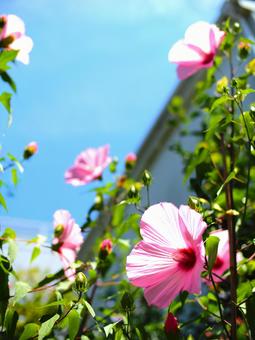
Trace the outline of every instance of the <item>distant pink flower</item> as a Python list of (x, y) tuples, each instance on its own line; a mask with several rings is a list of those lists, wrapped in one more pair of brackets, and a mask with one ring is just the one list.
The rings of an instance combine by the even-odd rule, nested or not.
[(189, 26), (185, 33), (184, 39), (176, 42), (170, 50), (168, 56), (169, 62), (174, 63), (178, 65), (177, 70), (178, 77), (183, 80), (189, 77), (201, 69), (211, 67), (213, 63), (217, 50), (221, 43), (225, 35), (225, 31), (220, 31), (218, 27), (215, 25), (206, 22), (200, 21)]
[(105, 145), (98, 148), (89, 148), (80, 153), (76, 159), (73, 166), (65, 172), (65, 178), (66, 182), (74, 186), (79, 186), (84, 185), (96, 179), (100, 178), (102, 174), (104, 169), (108, 166), (112, 159), (109, 156), (109, 145)]
[(61, 261), (62, 261), (66, 277), (70, 279), (70, 280), (74, 280), (75, 269), (70, 268), (71, 264), (75, 261), (78, 250), (79, 251), (80, 247), (83, 242), (83, 239), (80, 227), (76, 224), (70, 213), (66, 210), (57, 210), (54, 214), (54, 219), (53, 223), (55, 231), (55, 236), (53, 240), (53, 249), (59, 253)]
[(112, 241), (110, 239), (106, 239), (102, 241), (100, 245), (100, 250), (107, 251), (109, 253), (111, 253), (112, 249)]
[(125, 161), (128, 162), (136, 162), (137, 158), (136, 154), (131, 152), (132, 153), (128, 153), (125, 158)]
[(164, 309), (180, 292), (185, 290), (191, 293), (199, 293), (201, 288), (201, 280), (200, 275), (203, 270), (205, 253), (202, 235), (206, 227), (206, 223), (202, 219), (201, 215), (187, 206), (182, 205), (179, 209), (170, 203), (161, 203), (152, 206), (146, 210), (141, 219), (140, 229), (143, 240), (137, 244), (127, 258), (127, 266), (126, 264), (127, 276), (133, 285), (144, 288), (145, 298), (150, 306), (152, 304)]
[(0, 33), (0, 43), (4, 48), (13, 50), (17, 50), (19, 51), (16, 57), (17, 60), (25, 64), (29, 64), (29, 54), (31, 51), (33, 46), (33, 42), (31, 38), (25, 35), (25, 24), (20, 18), (15, 15), (0, 15), (0, 20), (3, 24), (3, 27)]
[[(213, 275), (213, 278), (215, 282), (221, 282), (223, 281), (219, 278), (224, 274), (224, 272), (230, 268), (230, 264), (229, 243), (229, 239), (228, 230), (219, 229), (214, 231), (210, 233), (210, 236), (215, 236), (219, 238), (218, 252), (216, 260), (212, 270), (212, 273), (217, 275)], [(237, 262), (238, 262), (242, 260), (242, 256), (240, 252), (238, 252), (237, 255)]]

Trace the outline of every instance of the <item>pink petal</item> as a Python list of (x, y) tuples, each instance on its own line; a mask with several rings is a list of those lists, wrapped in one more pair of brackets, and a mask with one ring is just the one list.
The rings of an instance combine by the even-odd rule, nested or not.
[(172, 47), (169, 52), (168, 57), (169, 62), (180, 64), (184, 64), (188, 66), (197, 65), (197, 64), (202, 62), (203, 61), (203, 57), (197, 51), (190, 47), (185, 44), (183, 40), (178, 40)]
[(72, 219), (70, 212), (66, 210), (62, 209), (60, 209), (55, 212), (53, 216), (54, 220), (54, 223), (53, 221), (54, 226), (61, 225), (66, 226), (70, 220), (71, 219)]
[(67, 170), (65, 173), (65, 179), (66, 183), (72, 184), (74, 186), (80, 186), (89, 183), (91, 179), (92, 181), (91, 173), (87, 170), (76, 165)]
[(157, 244), (167, 248), (186, 248), (186, 243), (179, 227), (179, 223), (178, 210), (173, 204), (165, 202), (153, 205), (145, 211), (141, 219), (140, 227), (141, 229), (141, 234), (145, 242)]
[(202, 240), (202, 235), (207, 227), (206, 223), (203, 220), (201, 214), (200, 214), (186, 205), (181, 205), (179, 209), (180, 223), (181, 228), (187, 242), (188, 242), (192, 245), (195, 243), (200, 243)]
[(72, 268), (70, 268), (70, 265), (74, 262), (76, 257), (76, 253), (72, 250), (67, 248), (61, 247), (59, 252), (60, 258), (62, 262), (65, 274), (65, 276), (69, 279), (73, 281), (75, 279), (74, 274), (75, 274), (75, 270)]
[(214, 31), (212, 31), (212, 25), (206, 22), (200, 21), (189, 26), (186, 31), (184, 40), (186, 44), (194, 45), (195, 46), (200, 48), (205, 54), (215, 53), (215, 44), (211, 45), (211, 32), (212, 32), (214, 36)]
[(183, 64), (179, 65), (178, 65), (177, 69), (177, 73), (178, 77), (180, 80), (184, 80), (188, 78), (189, 77), (194, 74), (201, 69), (205, 67), (201, 64), (194, 65), (192, 66), (181, 65)]
[(130, 254), (127, 258), (127, 262), (126, 267), (127, 271), (127, 275), (132, 284), (141, 287), (146, 287), (152, 285), (157, 284), (166, 278), (169, 278), (173, 270), (176, 271), (176, 267), (178, 266), (177, 262), (170, 257), (174, 250), (164, 247), (160, 244), (153, 244), (142, 241), (135, 246)]
[(13, 33), (17, 33), (18, 32), (24, 34), (25, 34), (25, 25), (22, 19), (15, 15), (7, 15), (7, 22), (5, 30), (5, 38)]

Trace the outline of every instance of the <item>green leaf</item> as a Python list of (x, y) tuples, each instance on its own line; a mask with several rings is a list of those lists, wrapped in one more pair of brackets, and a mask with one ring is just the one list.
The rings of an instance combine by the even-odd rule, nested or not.
[(113, 334), (113, 332), (114, 328), (119, 321), (108, 325), (104, 327), (104, 333), (105, 331), (106, 339), (109, 335)]
[(255, 325), (254, 321), (255, 309), (255, 294), (253, 294), (253, 296), (247, 300), (246, 304), (247, 318), (248, 323), (250, 328), (251, 334), (251, 338), (254, 339), (255, 339)]
[(12, 122), (11, 105), (11, 100), (12, 94), (7, 92), (3, 92), (0, 96), (0, 102), (4, 107), (7, 110), (8, 114), (8, 126), (10, 126)]
[(7, 238), (14, 239), (16, 238), (16, 234), (14, 230), (10, 228), (6, 228), (2, 236), (3, 238)]
[(0, 192), (0, 205), (2, 205), (2, 207), (6, 210), (4, 211), (8, 211), (6, 202), (2, 194)]
[(224, 104), (228, 101), (233, 100), (230, 97), (226, 96), (222, 96), (218, 98), (213, 102), (213, 105), (212, 105), (210, 110), (211, 112), (216, 108), (221, 105)]
[(12, 183), (15, 185), (13, 186), (17, 186), (18, 182), (18, 180), (17, 169), (13, 168), (11, 170), (11, 177)]
[(236, 171), (234, 171), (230, 172), (230, 173), (224, 182), (219, 189), (216, 194), (217, 196), (218, 197), (222, 191), (225, 185), (233, 179), (234, 179), (236, 175)]
[(9, 85), (15, 93), (17, 89), (16, 86), (15, 82), (13, 80), (7, 72), (3, 72), (1, 73), (0, 74), (0, 75), (3, 81), (9, 84)]
[(72, 309), (68, 316), (68, 326), (69, 336), (70, 340), (74, 340), (78, 332), (80, 323), (80, 316), (78, 312), (79, 311)]
[(39, 246), (35, 246), (33, 249), (31, 257), (30, 262), (31, 263), (39, 256), (41, 252), (41, 248)]
[(39, 331), (38, 336), (38, 340), (42, 340), (43, 339), (48, 335), (51, 333), (52, 329), (53, 328), (55, 323), (59, 318), (60, 317), (59, 314), (55, 314), (55, 315), (46, 321), (42, 323), (40, 328)]
[(26, 295), (31, 289), (30, 285), (25, 282), (21, 281), (16, 281), (15, 286), (15, 294), (13, 302), (14, 304), (24, 297), (26, 296)]
[(93, 308), (85, 299), (84, 303), (87, 308), (89, 312), (92, 317), (93, 318), (94, 318), (96, 314), (95, 313)]
[(38, 325), (34, 323), (29, 323), (25, 325), (24, 330), (19, 339), (20, 340), (27, 340), (37, 336), (39, 328), (39, 325)]
[(14, 61), (18, 53), (18, 51), (12, 50), (4, 50), (0, 52), (0, 70), (5, 71), (9, 69), (11, 67), (8, 64), (9, 62)]
[(206, 254), (208, 257), (208, 271), (211, 272), (217, 257), (218, 247), (219, 242), (219, 238), (215, 236), (209, 236), (206, 241)]
[(0, 293), (1, 291), (0, 298), (0, 325), (3, 325), (4, 322), (5, 314), (8, 304), (9, 296), (10, 298), (9, 291), (9, 272), (11, 269), (10, 264), (7, 258), (1, 255), (0, 256)]
[(15, 333), (16, 327), (18, 320), (19, 317), (17, 311), (12, 309), (8, 309), (6, 314), (5, 317), (5, 323), (6, 333), (9, 339), (14, 339), (14, 335)]
[(16, 258), (18, 250), (18, 247), (16, 241), (12, 239), (8, 239), (8, 256), (11, 264), (13, 263)]
[(22, 165), (18, 159), (13, 155), (9, 153), (7, 153), (8, 158), (15, 164), (20, 172), (21, 173), (25, 172), (24, 171), (24, 169)]
[(59, 301), (56, 301), (49, 303), (45, 305), (39, 306), (36, 308), (41, 309), (42, 309), (55, 306), (64, 305), (66, 304), (66, 301), (62, 300), (57, 300)]

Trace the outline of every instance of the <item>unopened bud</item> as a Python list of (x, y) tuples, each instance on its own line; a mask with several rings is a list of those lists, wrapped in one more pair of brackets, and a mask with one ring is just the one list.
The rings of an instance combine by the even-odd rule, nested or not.
[(123, 175), (119, 177), (117, 181), (117, 187), (119, 188), (123, 188), (125, 183), (127, 179), (127, 176)]
[(216, 86), (216, 91), (221, 94), (222, 93), (224, 93), (227, 88), (228, 84), (228, 78), (225, 76), (223, 77), (217, 81)]
[(252, 119), (255, 121), (255, 106), (253, 103), (250, 107), (250, 112), (249, 112)]
[(133, 169), (136, 163), (137, 159), (137, 157), (135, 153), (129, 153), (125, 158), (125, 165), (127, 170), (129, 170)]
[(135, 186), (136, 185), (131, 185), (131, 186), (128, 193), (128, 197), (131, 198), (137, 198), (139, 193), (138, 192), (138, 191)]
[(241, 32), (241, 27), (239, 22), (235, 22), (233, 25), (233, 32), (237, 34)]
[(25, 148), (23, 153), (23, 157), (26, 161), (28, 159), (38, 152), (38, 144), (36, 142), (32, 142), (28, 144)]
[(152, 181), (152, 177), (150, 172), (148, 170), (144, 170), (143, 176), (142, 179), (145, 186), (150, 186)]
[(164, 327), (167, 335), (176, 335), (178, 332), (179, 331), (177, 318), (171, 313), (168, 313), (165, 323)]
[(106, 239), (102, 241), (100, 245), (99, 256), (100, 259), (105, 259), (112, 251), (112, 241), (110, 239)]
[(116, 157), (115, 156), (112, 160), (112, 161), (109, 166), (109, 168), (110, 172), (115, 173), (116, 171), (116, 170), (118, 163), (118, 158)]
[(101, 194), (97, 194), (94, 201), (94, 209), (97, 210), (102, 210), (104, 206), (103, 195)]
[(255, 75), (255, 59), (252, 59), (246, 66), (245, 68), (246, 72), (252, 75)]
[(121, 305), (124, 311), (129, 312), (129, 311), (133, 311), (135, 309), (134, 302), (132, 295), (127, 292), (126, 291), (122, 297), (121, 301)]
[(83, 272), (79, 272), (76, 276), (74, 286), (76, 287), (74, 287), (76, 291), (81, 292), (85, 292), (87, 289), (87, 282), (88, 284), (87, 278)]
[(247, 42), (241, 41), (238, 45), (238, 54), (240, 58), (241, 59), (245, 60), (248, 56), (251, 50), (251, 45)]

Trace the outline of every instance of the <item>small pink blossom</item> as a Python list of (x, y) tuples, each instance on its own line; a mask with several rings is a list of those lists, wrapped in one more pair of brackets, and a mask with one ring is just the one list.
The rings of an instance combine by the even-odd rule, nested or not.
[(177, 318), (172, 314), (174, 313), (168, 313), (165, 323), (164, 327), (165, 329), (166, 334), (176, 334), (178, 330), (178, 323)]
[(201, 69), (211, 67), (213, 63), (217, 50), (221, 43), (225, 35), (225, 31), (220, 31), (218, 27), (215, 25), (206, 22), (200, 21), (189, 26), (185, 33), (184, 39), (177, 41), (172, 47), (169, 52), (168, 56), (169, 62), (174, 63), (178, 65), (177, 70), (178, 77), (182, 80), (189, 77)]
[(106, 239), (102, 241), (100, 245), (100, 250), (107, 251), (108, 253), (108, 254), (112, 252), (112, 241), (110, 239)]
[(98, 148), (89, 148), (80, 153), (76, 159), (73, 166), (65, 172), (65, 178), (66, 182), (74, 186), (79, 186), (84, 185), (96, 179), (100, 178), (102, 174), (104, 169), (108, 166), (112, 159), (109, 156), (109, 145), (105, 145)]
[(181, 205), (179, 209), (170, 203), (161, 203), (152, 206), (146, 210), (141, 219), (140, 230), (143, 240), (137, 244), (127, 258), (126, 268), (128, 277), (133, 285), (144, 288), (144, 295), (149, 305), (153, 304), (160, 308), (165, 308), (181, 292), (185, 290), (191, 293), (199, 293), (201, 288), (201, 280), (200, 275), (203, 270), (205, 253), (202, 235), (207, 226), (200, 214), (190, 208), (189, 206)]
[(128, 153), (125, 158), (125, 162), (136, 162), (137, 160), (137, 156), (136, 154), (131, 152), (132, 153)]
[(54, 214), (54, 219), (53, 223), (55, 231), (55, 236), (53, 240), (53, 249), (57, 251), (63, 264), (64, 269), (66, 277), (70, 279), (70, 280), (74, 280), (75, 269), (70, 268), (71, 264), (75, 261), (77, 253), (79, 250), (83, 241), (83, 239), (80, 227), (76, 224), (70, 213), (66, 210), (57, 210)]
[(33, 42), (31, 38), (25, 35), (25, 24), (20, 18), (15, 15), (4, 15), (0, 16), (0, 19), (3, 23), (3, 27), (0, 33), (0, 40), (4, 48), (13, 50), (17, 50), (19, 51), (16, 57), (17, 60), (25, 64), (29, 64), (29, 54), (33, 47)]

